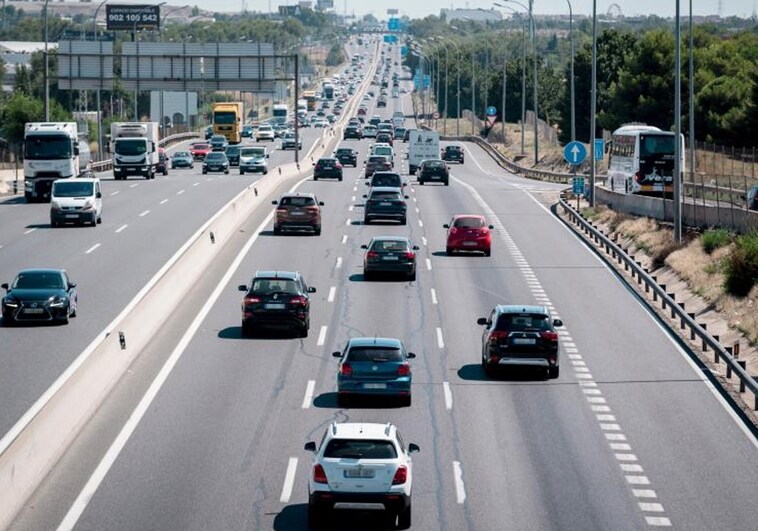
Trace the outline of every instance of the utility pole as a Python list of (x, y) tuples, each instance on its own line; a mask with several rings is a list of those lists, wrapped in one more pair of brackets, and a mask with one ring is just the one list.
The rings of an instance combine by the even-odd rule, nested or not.
[(591, 79), (590, 142), (590, 195), (589, 199), (591, 208), (595, 206), (595, 158), (594, 141), (596, 133), (596, 117), (597, 95), (597, 36), (596, 32), (597, 16), (597, 0), (593, 0), (592, 23), (592, 58)]
[(675, 127), (675, 169), (673, 177), (673, 191), (674, 239), (675, 243), (681, 243), (682, 239), (682, 213), (681, 209), (682, 189), (682, 163), (681, 120), (681, 29), (680, 0), (676, 0), (675, 7), (675, 81), (674, 107)]

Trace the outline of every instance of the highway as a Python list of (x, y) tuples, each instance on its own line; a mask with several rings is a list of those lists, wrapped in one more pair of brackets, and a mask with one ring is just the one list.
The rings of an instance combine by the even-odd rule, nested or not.
[[(504, 172), (478, 146), (466, 145), (466, 165), (453, 165), (450, 186), (419, 186), (408, 176), (408, 226), (362, 224), (363, 169), (345, 168), (345, 180), (302, 181), (297, 190), (315, 193), (325, 204), (322, 235), (273, 236), (269, 209), (259, 211), (247, 221), (227, 253), (228, 263), (239, 254), (238, 268), (220, 260), (191, 292), (90, 422), (11, 527), (20, 530), (52, 529), (111, 530), (305, 529), (311, 454), (302, 450), (305, 441), (318, 441), (331, 421), (393, 422), (407, 441), (419, 444), (422, 452), (414, 454), (413, 529), (498, 529), (753, 529), (758, 516), (752, 497), (758, 484), (757, 442), (674, 339), (605, 265), (549, 211), (550, 198), (561, 186), (527, 180)], [(167, 179), (105, 183), (106, 203), (102, 227), (23, 232), (46, 222), (44, 205), (2, 205), (18, 215), (11, 230), (1, 223), (3, 274), (42, 261), (65, 266), (79, 283), (82, 314), (69, 327), (0, 329), (0, 343), (11, 347), (0, 368), (2, 398), (13, 401), (12, 415), (3, 408), (4, 427), (9, 425), (205, 219), (258, 176), (200, 177), (174, 170)], [(479, 365), (481, 329), (475, 321), (502, 303), (546, 304), (561, 320), (561, 378), (549, 381), (525, 371), (490, 381)], [(369, 403), (340, 409), (336, 404), (336, 360), (330, 355), (353, 336), (397, 336), (415, 354), (412, 407)], [(318, 290), (312, 301), (310, 337), (300, 339), (273, 334), (251, 340), (241, 338), (239, 284), (246, 284), (257, 269), (297, 270)], [(383, 234), (409, 236), (419, 247), (417, 280), (363, 281), (361, 244)], [(481, 213), (494, 225), (492, 256), (445, 256), (445, 223), (457, 213)], [(343, 529), (379, 529), (372, 515), (342, 515), (334, 526)], [(375, 112), (388, 118), (397, 107), (410, 114), (409, 95)], [(371, 140), (340, 142), (357, 148), (363, 161)], [(401, 155), (408, 144), (394, 143)]]

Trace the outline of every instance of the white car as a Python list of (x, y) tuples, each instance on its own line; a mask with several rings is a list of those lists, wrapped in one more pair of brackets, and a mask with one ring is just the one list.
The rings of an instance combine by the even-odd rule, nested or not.
[(366, 138), (376, 138), (377, 133), (377, 129), (375, 125), (368, 124), (364, 126), (363, 131), (363, 137)]
[(410, 454), (421, 449), (411, 442), (406, 448), (394, 424), (362, 423), (332, 423), (326, 432), (318, 449), (315, 442), (306, 443), (304, 449), (315, 453), (308, 486), (309, 500), (308, 519), (310, 527), (320, 526), (332, 510), (381, 511), (397, 519), (397, 526), (402, 529), (410, 528), (411, 522), (412, 465)]
[(325, 128), (329, 127), (329, 123), (327, 120), (323, 119), (318, 119), (314, 122), (313, 123), (313, 127), (316, 128)]
[(260, 124), (255, 136), (257, 143), (263, 140), (274, 141), (275, 139), (275, 133), (273, 127), (269, 124)]
[(269, 154), (267, 148), (263, 146), (245, 146), (240, 149), (239, 175), (243, 175), (246, 173), (254, 173), (259, 172), (265, 175), (268, 173), (268, 168), (267, 159), (269, 158)]
[(57, 179), (52, 184), (51, 192), (50, 215), (50, 223), (52, 227), (58, 227), (66, 223), (72, 222), (80, 224), (90, 223), (94, 226), (102, 222), (102, 196), (99, 178), (95, 178)]

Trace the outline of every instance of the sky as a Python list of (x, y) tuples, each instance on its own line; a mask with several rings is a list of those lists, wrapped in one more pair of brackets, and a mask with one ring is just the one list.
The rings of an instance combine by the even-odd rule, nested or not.
[[(492, 0), (458, 0), (454, 2), (439, 0), (411, 0), (399, 1), (387, 0), (380, 2), (376, 0), (334, 0), (335, 7), (339, 12), (343, 11), (346, 4), (348, 14), (355, 13), (359, 18), (369, 12), (381, 20), (387, 18), (386, 9), (396, 7), (402, 15), (406, 15), (412, 18), (422, 18), (430, 14), (439, 15), (440, 8), (449, 8), (454, 4), (456, 8), (487, 9), (492, 8)], [(617, 4), (625, 16), (654, 14), (666, 18), (675, 16), (675, 1), (647, 0), (597, 0), (597, 13), (605, 13), (612, 4)], [(692, 0), (694, 15), (714, 15), (718, 13), (720, 3), (722, 16), (733, 16), (750, 17), (758, 8), (758, 0)], [(270, 5), (273, 10), (277, 10), (279, 5), (297, 4), (296, 0), (286, 1), (272, 0), (188, 0), (187, 4), (196, 5), (202, 9), (229, 12), (239, 12), (245, 2), (249, 11), (268, 11)], [(568, 14), (567, 0), (534, 0), (534, 10), (535, 14)], [(592, 0), (571, 0), (574, 15), (592, 15)], [(687, 16), (689, 8), (689, 0), (681, 0), (681, 14)], [(180, 0), (169, 0), (169, 5), (182, 5)], [(528, 0), (521, 0), (522, 4), (527, 4)]]

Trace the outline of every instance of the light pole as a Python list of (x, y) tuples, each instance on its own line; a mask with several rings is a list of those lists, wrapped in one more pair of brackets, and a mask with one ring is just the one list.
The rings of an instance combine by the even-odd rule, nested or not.
[(45, 121), (50, 122), (50, 112), (49, 89), (49, 65), (48, 42), (48, 4), (50, 0), (45, 0), (44, 7), (44, 86), (45, 92), (44, 105)]
[(521, 20), (522, 26), (522, 86), (521, 90), (522, 100), (521, 125), (521, 155), (524, 156), (525, 152), (526, 102), (525, 98), (526, 90), (526, 25), (520, 13), (511, 7), (495, 2), (493, 4), (494, 6), (511, 10)]
[(460, 136), (460, 120), (461, 116), (460, 109), (460, 72), (461, 66), (460, 59), (461, 59), (459, 46), (455, 42), (451, 40), (444, 41), (450, 44), (455, 47), (456, 51), (457, 62), (457, 66), (456, 70), (457, 74), (457, 93), (456, 116), (456, 136)]
[[(475, 58), (475, 39), (472, 38), (471, 49), (471, 64), (472, 68), (471, 83), (471, 112), (473, 116), (471, 134), (475, 136), (475, 123), (476, 113), (475, 109), (476, 81)], [(455, 26), (451, 26), (451, 29), (458, 31), (460, 29)]]
[[(695, 132), (694, 115), (695, 111), (694, 104), (694, 52), (693, 29), (693, 19), (692, 0), (689, 0), (689, 63), (688, 67), (689, 83), (689, 164), (690, 179), (694, 190), (695, 180)], [(693, 220), (695, 211), (694, 191), (693, 194)]]
[[(100, 77), (98, 85), (96, 89), (97, 122), (98, 140), (98, 154), (99, 160), (103, 160), (103, 154), (102, 141), (103, 137), (102, 130), (102, 115), (101, 96), (102, 76), (102, 72), (100, 68)], [(97, 19), (98, 12), (108, 0), (103, 0), (97, 7), (93, 17), (93, 38), (98, 42)]]
[(444, 46), (445, 52), (445, 88), (444, 109), (443, 126), (443, 130), (446, 134), (447, 130), (448, 104), (449, 82), (448, 78), (449, 72), (449, 53), (446, 41), (441, 37), (437, 37), (440, 43)]
[(682, 240), (682, 216), (681, 207), (682, 169), (681, 165), (682, 157), (681, 127), (681, 25), (680, 0), (676, 0), (675, 5), (675, 37), (674, 41), (675, 49), (675, 55), (674, 76), (675, 82), (674, 91), (675, 143), (675, 169), (673, 177), (673, 196), (674, 240), (678, 245)]
[(590, 129), (590, 186), (589, 193), (590, 207), (595, 207), (595, 158), (594, 141), (596, 133), (597, 84), (597, 36), (596, 32), (597, 18), (597, 0), (593, 0), (592, 21), (592, 55), (591, 78)]
[(575, 53), (574, 49), (573, 30), (573, 12), (570, 0), (567, 0), (569, 11), (569, 32), (571, 60), (570, 65), (570, 87), (571, 109), (571, 138), (572, 142), (576, 140), (575, 119), (575, 87), (574, 64), (574, 57)]

